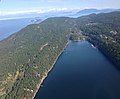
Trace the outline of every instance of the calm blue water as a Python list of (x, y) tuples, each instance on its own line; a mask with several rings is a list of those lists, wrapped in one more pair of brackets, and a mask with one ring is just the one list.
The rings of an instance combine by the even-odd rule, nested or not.
[(51, 72), (49, 73), (48, 77), (44, 80), (43, 85), (43, 87), (41, 87), (36, 96), (35, 99), (120, 99), (120, 73), (108, 60), (99, 50), (92, 47), (91, 44), (85, 41), (81, 41), (83, 42), (71, 42), (60, 57), (59, 58)]
[(32, 22), (33, 18), (22, 18), (20, 19), (12, 19), (4, 20), (0, 20), (0, 41), (6, 38), (12, 34), (18, 31), (28, 25), (34, 23)]

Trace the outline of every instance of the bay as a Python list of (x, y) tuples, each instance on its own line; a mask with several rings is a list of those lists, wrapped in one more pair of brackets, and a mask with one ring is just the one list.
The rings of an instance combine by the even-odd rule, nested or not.
[(91, 45), (92, 44), (86, 41), (82, 41), (80, 42), (71, 42), (64, 51), (59, 58), (51, 71), (48, 75), (48, 76), (44, 81), (42, 84), (43, 85), (39, 90), (36, 95), (35, 99), (120, 99), (120, 73), (110, 61), (96, 48)]

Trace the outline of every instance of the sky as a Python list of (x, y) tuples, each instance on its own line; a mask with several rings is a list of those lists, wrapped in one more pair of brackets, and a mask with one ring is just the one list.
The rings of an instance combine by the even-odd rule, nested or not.
[(84, 9), (95, 8), (99, 9), (110, 8), (116, 8), (114, 9), (120, 8), (120, 0), (0, 0), (0, 15), (14, 14), (21, 13), (32, 12), (36, 12), (43, 13), (49, 11), (56, 11), (67, 10), (80, 9)]

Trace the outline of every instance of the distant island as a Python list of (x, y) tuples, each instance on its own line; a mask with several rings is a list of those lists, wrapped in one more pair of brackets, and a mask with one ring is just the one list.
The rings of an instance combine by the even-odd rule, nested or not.
[(120, 11), (120, 9), (84, 9), (76, 13), (79, 15), (83, 15), (81, 16), (85, 15), (88, 15), (94, 13), (94, 14), (105, 13), (109, 13), (115, 11)]
[(77, 18), (61, 17), (57, 17), (49, 18), (38, 24), (35, 24), (29, 25), (21, 30), (19, 32), (12, 35), (6, 39), (0, 42), (0, 73), (1, 71), (0, 78), (0, 98), (3, 99), (23, 99), (25, 98), (30, 99), (34, 97), (36, 93), (42, 82), (47, 75), (49, 71), (50, 71), (57, 59), (60, 54), (66, 46), (67, 45), (69, 40), (77, 41), (82, 40), (87, 40), (90, 42), (109, 58), (116, 66), (116, 68), (120, 69), (120, 18), (120, 14), (119, 10), (114, 12), (108, 13), (92, 14), (85, 16), (84, 16)]

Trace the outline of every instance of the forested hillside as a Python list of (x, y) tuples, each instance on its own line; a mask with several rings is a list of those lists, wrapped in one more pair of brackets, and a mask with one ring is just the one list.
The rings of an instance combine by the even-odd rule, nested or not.
[(3, 98), (10, 99), (23, 99), (24, 97), (31, 98), (35, 91), (36, 91), (37, 85), (40, 81), (47, 73), (47, 72), (52, 66), (55, 60), (60, 53), (66, 45), (67, 41), (67, 36), (70, 32), (71, 29), (74, 29), (73, 25), (75, 21), (69, 18), (50, 18), (41, 23), (36, 25), (37, 24), (30, 25), (23, 29), (17, 33), (11, 36), (5, 40), (1, 42), (0, 43), (0, 94)]
[(92, 14), (88, 16), (78, 18), (77, 21), (78, 27), (84, 32), (82, 33), (90, 38), (87, 39), (101, 50), (99, 51), (102, 51), (113, 63), (117, 65), (117, 69), (118, 67), (120, 70), (120, 12), (113, 12), (105, 14), (103, 13), (99, 14), (95, 15), (97, 14)]
[(64, 17), (56, 18), (49, 18), (42, 22), (38, 24), (29, 25), (13, 35), (12, 35), (8, 38), (0, 42), (0, 98), (5, 99), (3, 98), (10, 99), (22, 99), (26, 97), (30, 99), (36, 91), (37, 87), (37, 83), (38, 85), (42, 79), (46, 75), (56, 59), (61, 52), (63, 50), (67, 43), (69, 38), (72, 40), (79, 40), (85, 38), (96, 46), (111, 60), (115, 63), (118, 68), (120, 67), (120, 16), (120, 12), (111, 12), (113, 13), (101, 14), (93, 14), (86, 16), (80, 17), (75, 19), (73, 18)]

